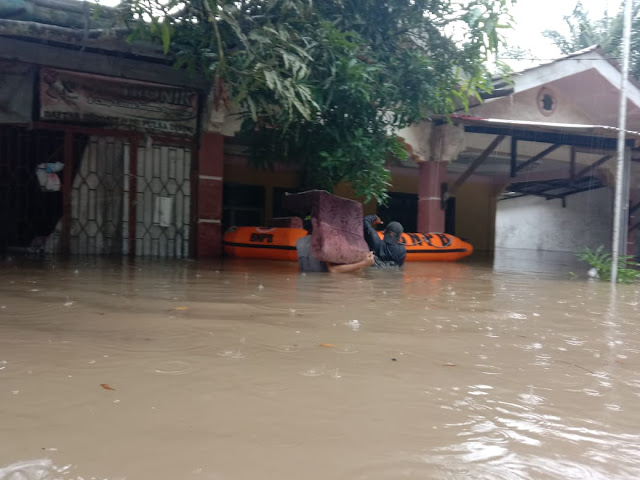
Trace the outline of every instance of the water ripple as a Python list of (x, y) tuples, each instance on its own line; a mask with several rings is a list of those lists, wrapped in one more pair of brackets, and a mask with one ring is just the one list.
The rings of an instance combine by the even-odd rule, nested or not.
[(155, 373), (162, 375), (184, 375), (193, 372), (193, 368), (188, 362), (182, 361), (175, 360), (162, 362), (154, 369)]

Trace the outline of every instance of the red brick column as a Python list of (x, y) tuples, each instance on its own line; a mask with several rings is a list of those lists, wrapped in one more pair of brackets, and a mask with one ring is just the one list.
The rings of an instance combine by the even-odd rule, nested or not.
[(418, 205), (418, 215), (417, 224), (418, 232), (426, 233), (429, 232), (444, 232), (445, 222), (445, 212), (441, 208), (441, 184), (446, 181), (447, 167), (447, 162), (442, 162), (426, 161), (419, 164)]
[(222, 206), (224, 159), (224, 136), (217, 133), (203, 132), (201, 136), (200, 149), (198, 153), (198, 206), (197, 216), (198, 220), (197, 231), (197, 258), (210, 258), (219, 257), (222, 252)]

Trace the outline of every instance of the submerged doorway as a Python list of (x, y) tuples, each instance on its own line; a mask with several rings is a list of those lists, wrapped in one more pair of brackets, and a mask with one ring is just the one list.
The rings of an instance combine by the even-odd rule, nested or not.
[[(191, 187), (193, 146), (189, 140), (144, 136), (131, 132), (75, 127), (44, 126), (38, 129), (23, 127), (0, 127), (0, 253), (12, 252), (93, 255), (127, 255), (178, 258), (188, 257), (192, 251), (192, 194)], [(60, 169), (50, 183), (42, 184), (43, 164)]]
[(26, 128), (3, 126), (0, 130), (0, 253), (37, 251), (42, 249), (44, 240), (53, 230), (63, 213), (62, 190), (43, 190), (39, 183), (36, 173), (38, 164), (63, 162), (64, 133), (44, 130), (30, 130)]

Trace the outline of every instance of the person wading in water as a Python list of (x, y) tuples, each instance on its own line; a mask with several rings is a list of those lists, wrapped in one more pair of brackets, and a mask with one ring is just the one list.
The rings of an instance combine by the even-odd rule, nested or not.
[(380, 268), (395, 267), (402, 267), (405, 261), (406, 255), (406, 249), (404, 245), (398, 243), (403, 232), (403, 226), (398, 222), (393, 221), (388, 224), (385, 230), (383, 239), (380, 239), (374, 226), (384, 224), (377, 215), (364, 216), (364, 236), (367, 243), (374, 255), (375, 266)]
[(312, 226), (310, 220), (305, 220), (305, 229), (308, 231), (308, 235), (298, 240), (296, 246), (299, 266), (301, 272), (318, 272), (341, 273), (347, 273), (359, 271), (374, 264), (374, 256), (372, 252), (368, 252), (364, 258), (358, 262), (349, 264), (337, 264), (320, 261), (313, 257), (311, 250), (311, 240)]

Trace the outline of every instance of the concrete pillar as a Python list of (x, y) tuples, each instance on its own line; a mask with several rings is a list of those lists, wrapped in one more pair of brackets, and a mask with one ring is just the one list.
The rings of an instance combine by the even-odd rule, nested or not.
[(445, 222), (445, 213), (441, 206), (441, 184), (446, 181), (447, 169), (447, 162), (440, 162), (428, 161), (420, 163), (419, 170), (418, 203), (418, 215), (417, 224), (418, 232), (424, 233), (431, 232), (444, 232)]
[(224, 136), (219, 133), (203, 132), (201, 136), (200, 147), (198, 154), (198, 190), (197, 216), (198, 220), (197, 231), (197, 258), (210, 258), (219, 257), (222, 252), (222, 223), (224, 156)]

